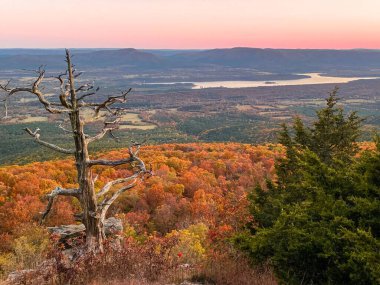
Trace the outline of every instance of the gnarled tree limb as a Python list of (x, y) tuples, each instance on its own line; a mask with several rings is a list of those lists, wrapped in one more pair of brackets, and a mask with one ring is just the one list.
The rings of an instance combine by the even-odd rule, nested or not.
[(24, 130), (35, 139), (36, 142), (46, 147), (59, 152), (66, 154), (73, 154), (76, 152), (73, 150), (69, 149), (65, 149), (50, 143), (44, 141), (40, 139), (40, 135), (39, 133), (40, 129), (38, 127), (33, 133), (29, 128), (25, 128)]
[(47, 195), (49, 201), (45, 211), (43, 212), (41, 217), (40, 224), (42, 224), (46, 218), (50, 211), (52, 207), (53, 203), (55, 199), (58, 195), (65, 196), (70, 196), (78, 198), (76, 199), (80, 199), (80, 197), (81, 191), (78, 189), (65, 189), (58, 187), (56, 187), (51, 193)]
[(110, 107), (115, 103), (125, 103), (127, 94), (131, 92), (132, 89), (131, 88), (124, 92), (118, 96), (109, 96), (104, 102), (97, 104), (96, 105), (95, 112), (95, 116), (98, 116), (100, 111), (100, 110), (104, 109), (108, 111), (112, 114), (115, 114), (115, 111), (111, 110)]
[(131, 189), (137, 185), (138, 179), (139, 178), (135, 178), (132, 182), (125, 186), (121, 188), (113, 194), (110, 198), (106, 198), (100, 203), (98, 207), (99, 207), (98, 211), (102, 220), (105, 218), (105, 215), (108, 209), (112, 204), (121, 194), (130, 189)]
[(139, 178), (143, 179), (146, 174), (152, 175), (152, 172), (147, 170), (145, 164), (137, 155), (140, 148), (140, 144), (134, 144), (137, 146), (136, 150), (133, 150), (133, 146), (129, 147), (130, 159), (138, 163), (135, 166), (135, 170), (134, 174), (128, 177), (117, 179), (109, 182), (102, 188), (100, 192), (96, 193), (98, 198), (105, 195), (111, 188), (112, 186), (130, 181), (132, 181), (127, 185), (121, 188), (113, 194), (110, 198), (106, 198), (99, 204), (99, 208), (100, 214), (104, 218), (105, 213), (110, 205), (118, 198), (118, 196), (137, 185), (137, 182)]
[(138, 173), (133, 175), (132, 175), (128, 177), (124, 178), (117, 179), (106, 183), (103, 187), (97, 194), (97, 198), (98, 198), (104, 195), (114, 186), (118, 184), (124, 183), (129, 181), (132, 180), (136, 179), (139, 175)]
[[(96, 91), (97, 93), (100, 89), (100, 87), (98, 87), (95, 89), (96, 90), (82, 95), (78, 98), (78, 101), (83, 100), (85, 98), (96, 94)], [(90, 89), (88, 90), (90, 90), (94, 89), (92, 88)]]
[(118, 129), (119, 127), (119, 123), (121, 119), (120, 117), (119, 117), (112, 121), (106, 121), (104, 122), (104, 126), (101, 132), (98, 134), (92, 137), (87, 138), (87, 140), (86, 140), (88, 144), (97, 140), (99, 140), (103, 138), (107, 133), (111, 133), (112, 135), (112, 131)]
[(102, 166), (117, 166), (130, 163), (134, 161), (134, 159), (130, 158), (125, 158), (127, 159), (113, 160), (107, 160), (103, 159), (93, 160), (89, 160), (88, 159), (87, 164), (89, 167), (97, 165)]
[(52, 107), (52, 103), (47, 100), (42, 92), (40, 91), (39, 86), (43, 79), (45, 75), (45, 70), (40, 67), (38, 71), (35, 71), (38, 73), (38, 77), (33, 83), (31, 87), (25, 87), (9, 88), (9, 82), (5, 85), (0, 84), (0, 89), (8, 93), (4, 101), (6, 103), (9, 98), (9, 97), (17, 93), (23, 92), (27, 92), (36, 95), (39, 101), (49, 113), (61, 113), (69, 111), (65, 109), (60, 109)]

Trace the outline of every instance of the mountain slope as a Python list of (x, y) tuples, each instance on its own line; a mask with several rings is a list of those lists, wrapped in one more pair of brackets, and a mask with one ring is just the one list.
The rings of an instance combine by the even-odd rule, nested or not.
[(372, 50), (313, 50), (281, 49), (234, 48), (233, 48), (231, 49), (217, 49), (188, 53), (184, 53), (172, 56), (175, 61), (194, 66), (207, 64), (224, 65), (224, 66), (254, 68), (261, 70), (279, 71), (318, 71), (336, 69), (369, 68), (380, 68), (380, 51)]
[[(109, 49), (101, 50), (97, 49), (73, 50), (76, 65), (81, 68), (132, 68), (138, 70), (147, 70), (151, 69), (162, 70), (169, 68), (197, 68), (210, 67), (244, 68), (257, 69), (261, 71), (277, 72), (329, 72), (339, 70), (354, 70), (367, 71), (372, 70), (380, 72), (380, 50), (326, 50), (274, 49), (240, 48), (224, 49), (175, 51), (154, 52), (129, 48), (123, 49)], [(62, 69), (65, 64), (63, 60), (63, 51), (55, 50), (32, 50), (0, 50), (0, 70), (25, 69), (35, 68), (42, 64), (52, 69)]]

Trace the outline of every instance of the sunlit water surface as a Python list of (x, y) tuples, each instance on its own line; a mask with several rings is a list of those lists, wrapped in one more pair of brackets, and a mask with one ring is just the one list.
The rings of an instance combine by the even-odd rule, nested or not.
[(299, 74), (302, 75), (308, 76), (308, 78), (286, 80), (264, 81), (216, 81), (194, 82), (179, 82), (157, 83), (149, 83), (152, 84), (193, 84), (192, 89), (213, 88), (221, 87), (228, 88), (245, 88), (250, 87), (273, 86), (301, 85), (314, 84), (323, 84), (334, 83), (332, 84), (346, 83), (357, 80), (364, 79), (376, 79), (380, 77), (342, 77), (324, 76), (318, 73), (307, 73), (305, 74)]

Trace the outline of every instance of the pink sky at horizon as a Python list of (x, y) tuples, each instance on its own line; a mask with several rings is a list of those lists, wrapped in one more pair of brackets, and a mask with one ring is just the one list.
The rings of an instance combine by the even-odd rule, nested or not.
[(317, 1), (305, 0), (155, 0), (32, 0), (2, 0), (0, 5), (2, 12), (0, 19), (0, 48), (48, 48), (69, 47), (74, 48), (95, 47), (99, 48), (103, 47), (164, 48), (200, 48), (224, 48), (240, 46), (267, 48), (329, 48), (340, 49), (363, 48), (380, 49), (380, 18), (377, 14), (380, 10), (380, 0), (321, 0)]

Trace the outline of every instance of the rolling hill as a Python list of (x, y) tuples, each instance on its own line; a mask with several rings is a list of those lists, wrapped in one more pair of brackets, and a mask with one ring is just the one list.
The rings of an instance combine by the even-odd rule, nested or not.
[[(158, 70), (182, 68), (224, 67), (231, 68), (246, 68), (278, 73), (305, 72), (318, 72), (355, 71), (363, 73), (380, 74), (380, 50), (319, 50), (285, 49), (263, 49), (238, 47), (236, 48), (225, 49), (170, 51), (164, 51), (139, 50), (131, 48), (119, 49), (73, 49), (76, 64), (82, 68), (133, 68), (137, 70)], [(0, 70), (34, 68), (42, 63), (53, 69), (60, 69), (65, 66), (62, 60), (63, 50), (39, 50), (9, 49), (0, 51)]]

